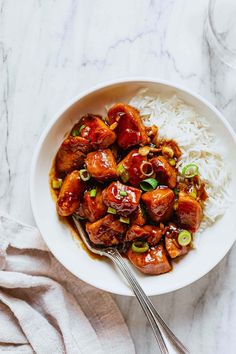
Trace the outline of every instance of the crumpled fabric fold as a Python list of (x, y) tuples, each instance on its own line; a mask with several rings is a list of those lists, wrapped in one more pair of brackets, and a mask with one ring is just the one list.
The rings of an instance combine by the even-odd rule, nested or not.
[(49, 354), (96, 354), (131, 354), (136, 352), (127, 327), (121, 314), (116, 304), (110, 295), (87, 284), (78, 279), (66, 270), (50, 253), (37, 228), (24, 224), (11, 218), (4, 213), (0, 213), (0, 351), (6, 353), (26, 354), (30, 353)]

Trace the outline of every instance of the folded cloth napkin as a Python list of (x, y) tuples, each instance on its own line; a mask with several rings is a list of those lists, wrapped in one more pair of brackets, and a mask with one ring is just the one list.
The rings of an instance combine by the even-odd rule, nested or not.
[(109, 294), (94, 288), (79, 280), (67, 271), (50, 253), (36, 228), (21, 223), (0, 212), (0, 352), (7, 353), (27, 354), (31, 353), (50, 354), (66, 353), (71, 354), (119, 354), (130, 354), (135, 353), (134, 346), (123, 318), (117, 306)]

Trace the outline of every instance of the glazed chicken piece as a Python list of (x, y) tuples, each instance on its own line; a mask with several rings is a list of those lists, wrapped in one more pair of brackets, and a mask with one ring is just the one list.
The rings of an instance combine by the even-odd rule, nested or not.
[(163, 233), (163, 231), (157, 226), (149, 225), (145, 225), (144, 227), (147, 232), (149, 232), (149, 235), (147, 239), (145, 240), (152, 246), (156, 246), (160, 241), (162, 237)]
[(100, 150), (88, 153), (87, 158), (86, 156), (85, 162), (88, 171), (92, 177), (93, 177), (100, 182), (105, 182), (105, 181), (113, 179), (117, 177), (117, 169), (115, 159), (110, 149), (103, 149), (105, 150)]
[(176, 186), (177, 172), (175, 168), (170, 165), (166, 158), (162, 156), (157, 156), (159, 157), (152, 158), (150, 161), (153, 167), (154, 171), (157, 175), (157, 178), (159, 182), (159, 184), (163, 184), (168, 186), (168, 187), (172, 189)]
[(98, 149), (104, 149), (108, 147), (113, 144), (116, 138), (116, 134), (105, 124), (101, 118), (92, 114), (87, 114), (86, 116), (82, 117), (82, 119), (73, 127), (72, 132), (75, 131), (79, 133), (81, 137), (87, 139), (89, 143), (90, 151)]
[(139, 226), (137, 225), (132, 225), (128, 230), (125, 237), (125, 241), (132, 241), (139, 238), (146, 239), (147, 242), (153, 246), (154, 246), (160, 242), (162, 236), (162, 232), (159, 227), (150, 225)]
[(145, 226), (133, 225), (127, 230), (125, 237), (125, 241), (132, 241), (141, 238), (147, 238), (149, 235), (149, 231), (145, 229)]
[(130, 151), (126, 157), (118, 164), (118, 172), (122, 180), (136, 187), (139, 186), (140, 181), (151, 176), (153, 171), (153, 168), (151, 163), (147, 161), (147, 156), (144, 156), (140, 155), (138, 149), (133, 149), (135, 150)]
[(84, 164), (84, 160), (87, 152), (89, 151), (88, 140), (79, 136), (73, 137), (74, 136), (70, 136), (64, 140), (60, 147), (56, 156), (56, 169), (59, 176), (64, 176), (65, 174), (70, 172), (76, 169), (78, 169)]
[(117, 181), (118, 182), (113, 182), (105, 189), (104, 190), (102, 194), (103, 196), (103, 200), (106, 206), (109, 207), (114, 208), (119, 215), (126, 217), (128, 216), (138, 208), (141, 195), (141, 191), (140, 190), (130, 186), (124, 185)]
[(190, 247), (188, 246), (180, 246), (175, 238), (172, 238), (168, 236), (166, 236), (165, 239), (165, 246), (168, 253), (171, 258), (174, 258), (187, 254), (190, 249)]
[(145, 224), (146, 222), (146, 217), (140, 205), (139, 205), (137, 209), (131, 214), (130, 221), (131, 225), (137, 225), (141, 226)]
[(171, 258), (174, 258), (187, 254), (191, 248), (188, 244), (188, 246), (183, 246), (179, 245), (178, 240), (178, 236), (180, 231), (174, 224), (170, 224), (167, 228), (165, 236), (165, 246), (168, 253)]
[(85, 184), (80, 178), (80, 176), (79, 171), (75, 170), (66, 176), (65, 180), (64, 180), (61, 188), (60, 191), (57, 202), (57, 210), (58, 214), (62, 216), (66, 216), (70, 215), (78, 209), (81, 200), (85, 189)]
[(170, 264), (166, 255), (166, 253), (162, 244), (157, 244), (159, 245), (149, 248), (149, 250), (143, 253), (139, 253), (133, 252), (131, 248), (128, 251), (128, 257), (135, 267), (136, 267), (142, 272), (146, 274), (155, 275), (162, 274), (170, 271), (172, 268)]
[(152, 220), (157, 223), (163, 222), (168, 220), (171, 216), (173, 212), (174, 198), (175, 198), (174, 194), (172, 190), (166, 187), (157, 187), (155, 190), (147, 192), (142, 195), (142, 200), (146, 206), (147, 212)]
[(101, 218), (106, 214), (107, 208), (104, 203), (103, 200), (102, 195), (102, 191), (101, 189), (97, 187), (96, 190), (96, 195), (97, 196), (93, 197), (90, 195), (90, 191), (86, 191), (84, 194), (83, 201), (81, 206), (82, 212), (83, 213), (81, 216), (87, 219), (91, 222), (94, 222)]
[(196, 232), (200, 225), (203, 215), (202, 209), (200, 203), (186, 193), (182, 191), (179, 194), (177, 213), (177, 216), (180, 226), (184, 228), (193, 232)]
[(108, 214), (110, 215), (107, 215), (103, 218), (93, 223), (86, 223), (86, 230), (88, 234), (90, 239), (94, 244), (107, 246), (111, 246), (119, 244), (123, 239), (124, 237), (124, 233), (126, 232), (127, 226), (123, 223), (121, 223), (114, 215)]
[(131, 147), (139, 144), (144, 145), (150, 142), (150, 140), (147, 135), (145, 128), (143, 124), (138, 110), (131, 106), (123, 103), (119, 103), (114, 105), (109, 109), (108, 114), (108, 119), (110, 124), (118, 123), (115, 129), (117, 136), (117, 141), (119, 146), (123, 149), (127, 149)]

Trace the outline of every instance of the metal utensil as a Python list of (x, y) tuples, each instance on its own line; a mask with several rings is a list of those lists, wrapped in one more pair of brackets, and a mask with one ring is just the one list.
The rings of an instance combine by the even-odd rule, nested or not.
[(101, 256), (105, 256), (112, 260), (116, 265), (122, 273), (128, 282), (141, 306), (149, 321), (162, 354), (178, 353), (179, 354), (187, 354), (191, 353), (188, 350), (173, 333), (158, 313), (154, 306), (141, 287), (135, 277), (129, 266), (125, 262), (117, 248), (113, 247), (98, 247), (92, 244), (87, 235), (87, 234), (81, 224), (75, 216), (72, 216), (76, 227), (82, 240), (88, 249), (93, 253), (97, 254)]

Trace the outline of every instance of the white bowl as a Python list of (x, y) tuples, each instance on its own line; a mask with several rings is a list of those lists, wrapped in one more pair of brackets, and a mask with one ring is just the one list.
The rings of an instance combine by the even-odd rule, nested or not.
[[(148, 88), (154, 93), (175, 93), (188, 103), (194, 106), (196, 110), (207, 118), (213, 130), (220, 138), (225, 147), (225, 157), (228, 161), (232, 161), (232, 180), (229, 187), (232, 198), (236, 201), (236, 137), (231, 127), (220, 113), (204, 99), (188, 90), (164, 81), (151, 80), (139, 78), (140, 79), (118, 80), (98, 86), (80, 94), (60, 110), (47, 127), (39, 140), (32, 163), (30, 184), (32, 208), (37, 225), (48, 247), (58, 260), (72, 273), (84, 281), (98, 288), (114, 293), (124, 295), (134, 295), (120, 273), (116, 270), (111, 262), (105, 259), (101, 260), (94, 259), (89, 256), (80, 243), (76, 241), (67, 225), (59, 221), (54, 202), (50, 194), (49, 181), (49, 173), (53, 159), (66, 133), (83, 114), (90, 113), (105, 113), (104, 106), (116, 102), (126, 102), (142, 88)], [(236, 206), (234, 202), (224, 215), (212, 226), (203, 233), (197, 249), (191, 252), (179, 262), (174, 265), (173, 271), (160, 276), (147, 276), (134, 269), (139, 282), (148, 295), (162, 294), (179, 289), (197, 280), (207, 273), (224, 257), (235, 241), (236, 231)]]

